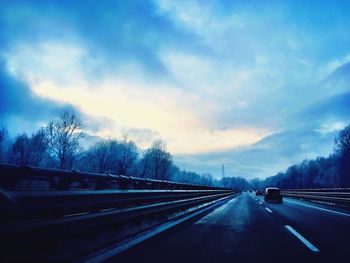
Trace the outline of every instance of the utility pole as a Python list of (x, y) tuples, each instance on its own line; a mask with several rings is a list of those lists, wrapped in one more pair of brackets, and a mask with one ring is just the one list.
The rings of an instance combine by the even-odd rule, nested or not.
[(222, 166), (222, 177), (225, 177), (225, 168), (223, 163)]

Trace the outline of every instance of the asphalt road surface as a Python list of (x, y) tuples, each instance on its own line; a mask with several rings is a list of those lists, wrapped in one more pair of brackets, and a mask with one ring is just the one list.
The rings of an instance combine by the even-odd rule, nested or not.
[(285, 198), (282, 204), (266, 203), (261, 196), (257, 197), (251, 193), (242, 193), (209, 213), (146, 242), (111, 259), (110, 262), (225, 262), (340, 262), (350, 262), (350, 211), (332, 206), (318, 204)]

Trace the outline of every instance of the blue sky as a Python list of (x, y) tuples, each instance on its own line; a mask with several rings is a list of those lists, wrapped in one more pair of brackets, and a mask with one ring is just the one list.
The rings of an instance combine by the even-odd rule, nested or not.
[(343, 1), (106, 1), (3, 1), (0, 10), (0, 115), (2, 124), (7, 126), (11, 134), (34, 131), (65, 109), (75, 109), (84, 121), (87, 134), (107, 138), (119, 138), (125, 133), (142, 148), (147, 148), (156, 138), (165, 140), (177, 164), (182, 168), (199, 172), (209, 172), (220, 178), (221, 164), (225, 164), (226, 174), (249, 178), (270, 176), (303, 159), (331, 153), (333, 140), (338, 130), (350, 122), (350, 2)]

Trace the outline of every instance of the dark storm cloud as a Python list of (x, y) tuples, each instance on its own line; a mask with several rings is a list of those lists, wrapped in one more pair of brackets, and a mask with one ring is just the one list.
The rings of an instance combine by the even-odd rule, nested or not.
[(160, 15), (153, 1), (144, 1), (30, 1), (26, 2), (20, 1), (7, 1), (1, 13), (1, 26), (4, 31), (1, 40), (2, 47), (9, 48), (16, 42), (25, 41), (41, 41), (49, 39), (71, 40), (78, 41), (89, 50), (89, 58), (103, 60), (105, 64), (103, 69), (108, 71), (108, 67), (115, 67), (125, 62), (137, 62), (148, 72), (154, 74), (165, 74), (166, 70), (158, 56), (159, 49), (165, 44), (173, 46), (180, 50), (185, 48), (194, 51), (199, 47), (193, 44), (196, 37), (185, 30), (176, 27), (165, 15)]
[[(87, 59), (90, 63), (82, 61), (85, 77), (89, 79), (93, 79), (106, 72), (117, 69), (122, 63), (134, 62), (140, 65), (147, 73), (157, 75), (161, 74), (166, 75), (166, 70), (160, 61), (157, 52), (164, 43), (175, 46), (179, 49), (192, 46), (190, 39), (195, 37), (173, 25), (165, 16), (160, 16), (153, 2), (149, 1), (23, 1), (2, 1), (0, 12), (0, 89), (1, 93), (0, 102), (1, 121), (6, 123), (10, 117), (15, 117), (20, 119), (45, 120), (58, 113), (64, 108), (72, 106), (62, 106), (56, 102), (37, 97), (31, 91), (27, 83), (10, 74), (6, 59), (6, 54), (18, 45), (38, 43), (53, 40), (67, 42), (73, 41), (84, 47), (89, 53)], [(98, 67), (90, 61), (99, 60)]]
[[(6, 64), (4, 60), (0, 60), (0, 121), (2, 125), (7, 125), (9, 120), (14, 117), (23, 121), (24, 122), (32, 121), (34, 126), (37, 121), (49, 120), (54, 117), (59, 116), (60, 113), (65, 110), (72, 111), (74, 107), (67, 105), (58, 105), (52, 101), (43, 99), (35, 96), (30, 90), (30, 88), (24, 83), (11, 76), (7, 70)], [(17, 132), (21, 132), (24, 127), (14, 127), (18, 128)], [(34, 129), (39, 127), (33, 127)]]

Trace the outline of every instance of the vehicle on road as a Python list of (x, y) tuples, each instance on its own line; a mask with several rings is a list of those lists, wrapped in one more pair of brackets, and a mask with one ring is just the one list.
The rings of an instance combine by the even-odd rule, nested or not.
[(267, 202), (273, 202), (282, 203), (283, 201), (283, 199), (279, 188), (271, 187), (267, 187), (264, 194), (264, 200)]
[(263, 195), (263, 191), (261, 190), (257, 190), (255, 193), (256, 196), (260, 196), (261, 195), (262, 196)]

